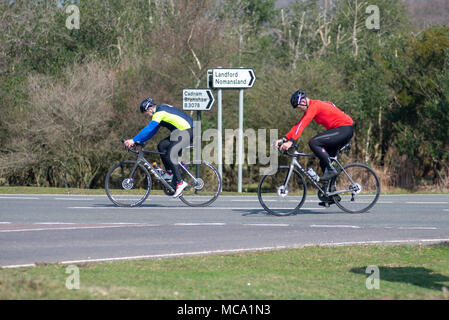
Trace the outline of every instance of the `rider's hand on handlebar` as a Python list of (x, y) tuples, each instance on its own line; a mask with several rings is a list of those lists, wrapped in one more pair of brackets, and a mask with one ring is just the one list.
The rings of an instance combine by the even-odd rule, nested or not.
[(273, 143), (273, 147), (274, 145), (278, 150), (279, 148), (284, 142), (284, 140), (282, 139), (280, 139), (276, 141)]
[(279, 148), (280, 151), (286, 151), (292, 147), (293, 143), (292, 141), (286, 141), (288, 142), (284, 142)]
[(129, 149), (135, 146), (135, 143), (133, 139), (129, 139), (124, 141), (124, 145)]

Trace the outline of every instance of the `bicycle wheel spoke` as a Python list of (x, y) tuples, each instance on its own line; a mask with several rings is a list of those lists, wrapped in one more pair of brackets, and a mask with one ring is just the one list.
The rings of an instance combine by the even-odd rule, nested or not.
[(293, 171), (287, 185), (284, 184), (289, 171), (289, 167), (280, 167), (272, 174), (268, 174), (263, 177), (262, 178), (258, 188), (258, 193), (259, 201), (266, 211), (271, 214), (276, 215), (283, 216), (297, 213), (299, 209), (305, 201), (306, 187), (304, 179), (297, 171)]
[[(191, 163), (184, 164), (190, 174), (181, 169), (181, 175), (183, 180), (189, 184), (183, 191), (182, 196), (179, 197), (183, 202), (190, 206), (206, 206), (211, 204), (218, 196), (221, 190), (221, 179), (216, 169), (211, 165), (203, 161), (199, 165)], [(197, 172), (197, 168), (199, 168), (199, 172)]]
[(345, 192), (340, 193), (334, 197), (334, 200), (339, 207), (343, 210), (350, 213), (360, 213), (365, 212), (371, 208), (377, 201), (380, 193), (380, 183), (378, 178), (374, 171), (367, 166), (362, 164), (351, 164), (345, 167), (346, 172), (351, 178), (350, 180), (344, 172), (341, 172), (336, 178), (334, 187), (331, 191), (340, 191), (345, 190)]
[(142, 165), (137, 166), (135, 170), (134, 169), (136, 163), (132, 161), (126, 161), (118, 164), (112, 168), (107, 174), (105, 184), (106, 192), (111, 201), (118, 206), (131, 207), (141, 205), (148, 195), (151, 187), (151, 179), (146, 169)]

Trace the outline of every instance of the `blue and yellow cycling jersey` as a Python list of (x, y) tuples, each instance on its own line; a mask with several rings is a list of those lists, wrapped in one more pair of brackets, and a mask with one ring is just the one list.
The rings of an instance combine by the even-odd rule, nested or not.
[(142, 143), (150, 139), (155, 135), (159, 128), (161, 126), (165, 127), (171, 131), (178, 129), (179, 130), (187, 130), (193, 127), (193, 119), (182, 111), (170, 105), (156, 105), (156, 111), (152, 117), (152, 121), (136, 135), (133, 139), (135, 142)]

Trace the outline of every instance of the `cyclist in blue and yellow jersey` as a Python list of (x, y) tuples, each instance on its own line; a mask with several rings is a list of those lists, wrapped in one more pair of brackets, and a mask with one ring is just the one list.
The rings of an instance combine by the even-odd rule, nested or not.
[(161, 158), (167, 172), (162, 177), (168, 180), (173, 179), (176, 185), (176, 191), (173, 197), (179, 197), (188, 184), (182, 180), (178, 165), (178, 158), (181, 154), (182, 148), (189, 146), (193, 140), (193, 119), (182, 111), (170, 105), (166, 104), (156, 105), (152, 98), (146, 98), (140, 105), (140, 111), (146, 115), (152, 121), (133, 138), (125, 141), (125, 146), (129, 148), (134, 146), (136, 142), (143, 143), (152, 138), (161, 126), (165, 127), (171, 131), (171, 135), (162, 140), (158, 145), (159, 152), (163, 152)]

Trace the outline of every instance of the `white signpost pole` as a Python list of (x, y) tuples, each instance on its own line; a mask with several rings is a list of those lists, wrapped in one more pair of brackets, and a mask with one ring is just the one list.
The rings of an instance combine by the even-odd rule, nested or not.
[(217, 141), (218, 157), (217, 162), (218, 160), (218, 170), (221, 178), (223, 173), (222, 156), (222, 89), (218, 89), (217, 92), (217, 98), (218, 102), (217, 107), (217, 128), (218, 134)]
[(238, 141), (239, 141), (238, 148), (238, 192), (241, 193), (242, 191), (242, 168), (244, 159), (243, 158), (243, 144), (244, 146), (243, 139), (243, 104), (244, 90), (240, 88), (239, 93), (239, 120)]

